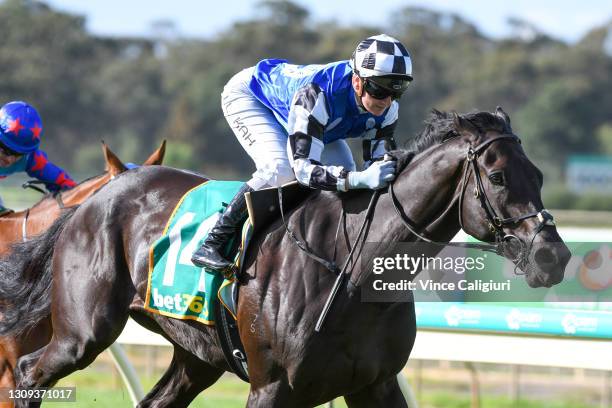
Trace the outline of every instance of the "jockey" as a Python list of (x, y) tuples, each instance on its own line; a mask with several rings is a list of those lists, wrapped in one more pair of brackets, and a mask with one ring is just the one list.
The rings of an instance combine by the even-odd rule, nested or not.
[[(38, 149), (42, 130), (42, 120), (33, 106), (21, 101), (15, 101), (5, 104), (0, 110), (0, 180), (14, 173), (26, 171), (28, 175), (36, 178), (44, 182), (46, 187), (50, 192), (74, 187), (75, 183), (66, 172), (49, 161), (45, 152)], [(0, 196), (0, 215), (10, 211), (4, 207)]]
[[(248, 214), (244, 194), (267, 187), (277, 187), (295, 179), (310, 188), (345, 192), (351, 189), (377, 189), (385, 187), (395, 176), (395, 162), (381, 160), (385, 152), (395, 148), (393, 136), (398, 117), (398, 101), (412, 79), (412, 67), (410, 55), (404, 46), (395, 38), (382, 34), (367, 38), (359, 43), (350, 60), (335, 62), (324, 65), (294, 65), (280, 59), (266, 59), (236, 74), (225, 86), (222, 95), (222, 108), (225, 117), (240, 143), (255, 163), (257, 170), (236, 195), (210, 232), (201, 248), (193, 254), (192, 261), (195, 265), (221, 271), (232, 265), (219, 252), (234, 235), (238, 227)], [(357, 171), (350, 149), (344, 138), (363, 138), (365, 170)]]

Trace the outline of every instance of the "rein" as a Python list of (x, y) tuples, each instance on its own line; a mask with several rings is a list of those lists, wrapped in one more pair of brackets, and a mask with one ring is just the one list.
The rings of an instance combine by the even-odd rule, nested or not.
[[(512, 260), (515, 264), (514, 273), (518, 275), (523, 273), (517, 273), (518, 266), (528, 262), (528, 256), (536, 236), (546, 225), (554, 225), (554, 219), (551, 213), (545, 209), (516, 217), (502, 218), (498, 216), (485, 191), (477, 159), (493, 142), (504, 139), (521, 143), (519, 137), (513, 134), (500, 134), (484, 141), (475, 147), (470, 146), (466, 154), (466, 159), (459, 198), (459, 224), (465, 231), (463, 220), (463, 199), (471, 173), (474, 173), (475, 181), (474, 196), (479, 199), (480, 205), (484, 209), (490, 231), (495, 234), (495, 244), (477, 243), (457, 243), (453, 242), (445, 243), (434, 241), (417, 232), (404, 212), (394, 192), (393, 183), (388, 186), (393, 205), (400, 219), (410, 232), (423, 241), (437, 245), (469, 248), (473, 248), (502, 255), (504, 254), (505, 245), (514, 239), (521, 245), (518, 255)], [(521, 223), (523, 221), (534, 217), (539, 220), (539, 224), (534, 233), (528, 247), (523, 240), (512, 234), (506, 234), (503, 228)]]
[[(27, 189), (29, 188), (34, 190), (42, 194), (48, 194), (45, 190), (37, 185), (46, 185), (46, 182), (39, 180), (30, 180), (23, 183), (22, 186), (23, 189)], [(62, 199), (61, 192), (59, 190), (52, 193), (52, 195), (56, 200), (60, 209), (64, 209), (66, 208)]]
[[(515, 264), (514, 273), (518, 275), (517, 268), (524, 263), (528, 262), (528, 256), (536, 236), (546, 225), (554, 225), (553, 215), (545, 209), (516, 217), (502, 218), (498, 216), (486, 194), (477, 160), (481, 153), (485, 151), (493, 142), (500, 140), (510, 140), (520, 143), (520, 139), (515, 134), (500, 134), (484, 141), (475, 147), (470, 146), (466, 155), (464, 170), (461, 183), (459, 201), (459, 221), (461, 228), (465, 230), (463, 220), (463, 198), (465, 194), (471, 173), (474, 173), (475, 181), (474, 196), (479, 199), (481, 207), (484, 209), (489, 228), (495, 235), (495, 244), (479, 243), (459, 243), (451, 242), (445, 243), (432, 240), (418, 232), (404, 212), (394, 191), (393, 182), (389, 184), (388, 189), (393, 206), (400, 219), (409, 231), (422, 241), (438, 245), (472, 248), (503, 255), (506, 244), (512, 240), (516, 240), (520, 245), (520, 250), (517, 256), (513, 261)], [(369, 204), (362, 224), (353, 246), (329, 294), (315, 327), (315, 332), (320, 332), (326, 317), (328, 313), (346, 274), (346, 270), (361, 239), (365, 227), (371, 222), (375, 207), (382, 190), (375, 190)], [(338, 273), (336, 263), (328, 261), (316, 255), (309, 250), (305, 242), (299, 240), (295, 234), (288, 228), (284, 215), (282, 201), (282, 188), (278, 188), (279, 205), (283, 224), (288, 234), (297, 246), (308, 256), (334, 273)], [(518, 224), (530, 218), (537, 218), (540, 222), (528, 246), (517, 236), (505, 233), (504, 227)]]
[(28, 181), (27, 181), (22, 184), (22, 188), (25, 189), (29, 188), (34, 190), (42, 194), (46, 194), (46, 191), (44, 190), (40, 187), (37, 186), (44, 183), (44, 182), (37, 180), (30, 180)]
[[(308, 248), (305, 242), (301, 241), (288, 226), (285, 220), (282, 201), (282, 188), (278, 187), (279, 208), (284, 226), (288, 234), (300, 250), (312, 259), (324, 266), (329, 270), (337, 275), (336, 279), (317, 322), (315, 328), (315, 332), (320, 332), (325, 319), (331, 307), (333, 301), (346, 275), (346, 271), (355, 251), (358, 246), (366, 226), (371, 223), (375, 207), (382, 190), (375, 190), (369, 202), (363, 222), (360, 228), (353, 246), (352, 246), (341, 270), (339, 271), (334, 261), (328, 261), (311, 252)], [(344, 210), (342, 210), (336, 233), (336, 242), (340, 229), (340, 223), (344, 217)], [(334, 248), (334, 260), (335, 258), (336, 248)], [(366, 236), (363, 235), (364, 241)]]
[(283, 202), (282, 187), (278, 187), (277, 190), (278, 190), (279, 210), (281, 215), (282, 221), (286, 231), (289, 236), (294, 242), (299, 249), (316, 262), (322, 265), (334, 274), (338, 274), (338, 268), (334, 261), (329, 261), (317, 255), (310, 251), (306, 243), (298, 238), (292, 230), (290, 230), (285, 220), (284, 212), (283, 207)]

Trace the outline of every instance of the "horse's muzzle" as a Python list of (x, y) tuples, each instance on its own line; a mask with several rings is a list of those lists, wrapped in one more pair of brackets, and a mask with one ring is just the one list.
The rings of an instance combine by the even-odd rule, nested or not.
[(571, 253), (567, 247), (563, 242), (549, 242), (545, 243), (539, 243), (534, 245), (529, 256), (529, 261), (525, 271), (527, 282), (531, 287), (550, 287), (559, 283), (563, 280), (565, 268), (571, 257)]

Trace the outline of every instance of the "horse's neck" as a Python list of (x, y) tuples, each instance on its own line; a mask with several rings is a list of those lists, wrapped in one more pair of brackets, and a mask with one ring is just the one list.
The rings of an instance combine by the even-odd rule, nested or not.
[(81, 183), (72, 189), (62, 193), (62, 200), (65, 206), (70, 207), (81, 203), (92, 194), (110, 181), (111, 177), (109, 173), (105, 173), (95, 177)]
[(23, 219), (25, 212), (16, 212), (0, 217), (0, 256), (9, 252), (11, 244), (21, 239), (21, 231)]
[[(12, 230), (16, 232), (11, 236), (11, 239), (21, 239), (22, 230), (21, 229), (27, 211), (26, 236), (38, 235), (50, 226), (61, 213), (60, 204), (55, 196), (47, 195), (28, 210), (14, 213), (5, 217), (3, 228), (7, 228), (10, 223)], [(65, 207), (71, 207), (81, 203), (110, 180), (108, 172), (79, 184), (72, 189), (61, 193), (61, 201)], [(18, 226), (13, 228), (12, 225)]]
[[(389, 193), (381, 194), (376, 205), (373, 218), (360, 238), (358, 232), (364, 222), (372, 192), (365, 190), (341, 194), (322, 192), (312, 196), (294, 210), (287, 218), (288, 225), (299, 237), (307, 242), (310, 251), (329, 260), (335, 254), (338, 260), (344, 260), (351, 248), (360, 241), (384, 243), (401, 242), (410, 242), (416, 239), (398, 218)], [(394, 184), (395, 192), (404, 212), (418, 230), (426, 229), (427, 238), (443, 242), (449, 241), (460, 229), (458, 218), (458, 204), (454, 198), (460, 182), (462, 166), (461, 154), (457, 149), (437, 147), (418, 155), (398, 177)], [(285, 230), (281, 223), (266, 237), (272, 242), (279, 242), (286, 237)], [(291, 252), (300, 250), (292, 241), (288, 248)], [(343, 209), (346, 215), (344, 221), (339, 217)]]
[[(74, 188), (61, 192), (61, 202), (67, 207), (73, 206), (79, 204), (100, 188), (110, 180), (110, 175), (107, 173), (94, 177), (76, 185)], [(51, 208), (58, 206), (58, 200), (55, 196), (48, 194), (30, 208), (30, 215), (35, 216), (39, 213), (46, 212)]]
[[(395, 193), (404, 212), (419, 232), (424, 230), (428, 238), (441, 241), (448, 241), (459, 231), (458, 204), (455, 199), (462, 173), (462, 156), (458, 149), (437, 146), (417, 156), (398, 177), (394, 184)], [(310, 230), (314, 235), (306, 238), (321, 242), (321, 237), (326, 237), (324, 241), (330, 243), (337, 229), (341, 208), (346, 212), (346, 223), (343, 223), (343, 231), (338, 238), (338, 245), (342, 244), (344, 234), (350, 242), (346, 242), (350, 248), (363, 222), (372, 193), (370, 190), (350, 191), (345, 195), (322, 192), (303, 203), (291, 216), (290, 225), (304, 229), (300, 222), (306, 220), (318, 227)], [(367, 229), (365, 239), (369, 242), (391, 242), (412, 241), (416, 239), (398, 218), (389, 193), (382, 193), (378, 199), (371, 224)], [(285, 228), (279, 228), (281, 237)]]
[[(462, 163), (460, 151), (452, 147), (448, 148), (437, 146), (416, 157), (398, 177), (394, 185), (395, 194), (401, 207), (413, 226), (427, 237), (433, 240), (445, 242), (451, 239), (460, 229), (458, 214), (458, 204), (456, 197), (462, 174)], [(380, 199), (375, 214), (371, 233), (368, 237), (368, 241), (389, 242), (412, 241), (417, 238), (410, 233), (398, 217), (389, 194), (383, 194)]]

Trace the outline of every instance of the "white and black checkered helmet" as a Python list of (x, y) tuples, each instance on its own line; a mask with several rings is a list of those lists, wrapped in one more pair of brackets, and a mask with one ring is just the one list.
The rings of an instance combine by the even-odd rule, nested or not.
[(380, 34), (367, 38), (359, 43), (350, 61), (351, 66), (356, 74), (363, 78), (376, 77), (396, 77), (399, 79), (410, 81), (412, 80), (412, 64), (410, 54), (400, 41), (392, 37), (385, 34)]

